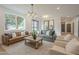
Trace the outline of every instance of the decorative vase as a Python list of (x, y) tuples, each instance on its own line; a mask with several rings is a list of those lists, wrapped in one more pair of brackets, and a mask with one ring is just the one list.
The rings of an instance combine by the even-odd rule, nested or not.
[(34, 40), (36, 40), (36, 37), (33, 37)]

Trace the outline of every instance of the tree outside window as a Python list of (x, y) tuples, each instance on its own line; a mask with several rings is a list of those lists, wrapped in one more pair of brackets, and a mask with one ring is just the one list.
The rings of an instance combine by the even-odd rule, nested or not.
[[(13, 15), (7, 14), (5, 14), (5, 30), (13, 30), (17, 29), (24, 30), (24, 19), (21, 17)], [(16, 19), (16, 17), (17, 17), (17, 18)]]
[(24, 29), (24, 19), (22, 17), (18, 17), (17, 20), (17, 25), (18, 29), (22, 29), (20, 30)]
[(16, 21), (14, 16), (12, 15), (7, 15), (6, 13), (5, 20), (6, 18), (5, 25), (5, 29), (7, 30), (11, 30), (16, 29)]

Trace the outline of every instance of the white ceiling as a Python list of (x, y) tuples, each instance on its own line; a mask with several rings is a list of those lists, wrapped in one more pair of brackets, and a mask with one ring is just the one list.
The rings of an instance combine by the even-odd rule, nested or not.
[[(71, 5), (67, 4), (35, 4), (34, 6), (34, 10), (37, 14), (42, 15), (49, 15), (50, 17), (59, 16), (74, 16), (79, 15), (79, 5), (77, 4), (69, 4)], [(15, 11), (20, 13), (25, 14), (29, 11), (27, 10), (30, 10), (30, 5), (26, 4), (6, 4), (2, 5), (2, 6)], [(57, 10), (57, 7), (60, 7), (60, 10)]]

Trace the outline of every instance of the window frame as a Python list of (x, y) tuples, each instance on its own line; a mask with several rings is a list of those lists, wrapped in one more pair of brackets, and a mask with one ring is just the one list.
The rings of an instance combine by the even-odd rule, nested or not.
[[(18, 24), (18, 19), (17, 18), (19, 17), (23, 18), (24, 23), (24, 27), (23, 25), (24, 29), (22, 29), (23, 30), (25, 30), (25, 20), (24, 17), (16, 15), (6, 13), (5, 16), (5, 25), (6, 26), (6, 15), (11, 15), (16, 18), (14, 19), (15, 21), (15, 26), (16, 24), (15, 29), (11, 29), (11, 30), (21, 30), (21, 29), (19, 29)], [(6, 28), (7, 27), (3, 27), (5, 28), (5, 32), (6, 31), (10, 31), (10, 29), (7, 29)]]
[[(53, 23), (52, 27), (53, 25), (53, 29), (54, 27), (54, 20), (48, 20), (44, 20), (43, 26), (44, 24), (43, 28), (44, 26), (44, 30), (48, 30), (51, 28), (50, 22), (52, 21)], [(48, 22), (47, 27), (49, 28), (46, 29), (45, 26), (46, 28), (45, 23), (45, 22)]]
[[(32, 19), (32, 31), (35, 29), (33, 28), (37, 28), (37, 31), (39, 31), (39, 21), (37, 20)], [(35, 27), (34, 26), (34, 22), (37, 22), (37, 26)]]

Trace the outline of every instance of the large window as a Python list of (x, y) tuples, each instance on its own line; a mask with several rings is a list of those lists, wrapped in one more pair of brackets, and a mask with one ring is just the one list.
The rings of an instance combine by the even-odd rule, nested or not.
[(48, 30), (54, 28), (54, 20), (45, 20), (44, 23), (44, 30)]
[(5, 29), (7, 30), (11, 30), (16, 29), (16, 21), (14, 16), (12, 15), (10, 15), (6, 14), (5, 17), (6, 21), (5, 22)]
[(44, 21), (44, 29), (47, 30), (49, 29), (49, 21)]
[(24, 29), (25, 28), (24, 25), (24, 19), (22, 17), (18, 17), (17, 20), (17, 28), (20, 29)]
[(32, 21), (32, 30), (39, 31), (39, 21), (33, 20)]
[(5, 30), (12, 30), (19, 29), (23, 30), (24, 28), (24, 19), (21, 17), (13, 15), (7, 14), (5, 14)]

